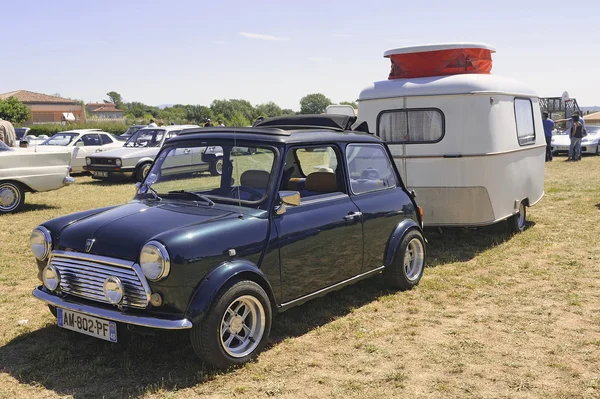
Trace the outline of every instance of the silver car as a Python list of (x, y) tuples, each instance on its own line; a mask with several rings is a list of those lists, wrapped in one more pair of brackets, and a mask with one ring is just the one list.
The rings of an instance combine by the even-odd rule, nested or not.
[[(582, 139), (581, 146), (581, 152), (591, 154), (600, 155), (600, 126), (586, 126), (587, 136)], [(561, 153), (568, 153), (570, 144), (569, 130), (565, 130), (557, 134), (552, 137), (551, 148), (554, 155)]]

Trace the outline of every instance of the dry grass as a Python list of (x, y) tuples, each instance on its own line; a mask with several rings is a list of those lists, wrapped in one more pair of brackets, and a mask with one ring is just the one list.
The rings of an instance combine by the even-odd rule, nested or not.
[(286, 312), (276, 319), (270, 345), (255, 363), (224, 373), (211, 373), (195, 360), (185, 334), (163, 334), (138, 340), (122, 353), (114, 353), (108, 343), (57, 328), (49, 311), (29, 294), (37, 283), (34, 262), (27, 245), (29, 232), (44, 220), (70, 212), (128, 201), (134, 193), (133, 184), (102, 185), (83, 177), (74, 185), (59, 191), (28, 196), (26, 212), (0, 217), (0, 397), (161, 397), (383, 397), (444, 398), (600, 398), (600, 184), (600, 158), (587, 157), (580, 163), (562, 163), (560, 158), (547, 166), (546, 197), (529, 212), (530, 228), (520, 235), (509, 235), (503, 224), (479, 230), (451, 230), (444, 233), (428, 232), (428, 268), (418, 289), (402, 293), (385, 290), (379, 278), (372, 279)]

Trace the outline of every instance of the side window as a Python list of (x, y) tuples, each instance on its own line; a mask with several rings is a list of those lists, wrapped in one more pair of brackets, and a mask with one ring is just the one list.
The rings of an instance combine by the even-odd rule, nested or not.
[(377, 135), (387, 142), (392, 144), (407, 143), (433, 143), (438, 142), (444, 137), (444, 114), (438, 109), (404, 109), (385, 111), (379, 114), (377, 124)]
[(100, 139), (98, 134), (87, 134), (82, 136), (82, 141), (85, 147), (86, 146), (97, 146), (101, 145), (100, 143)]
[(113, 141), (108, 135), (104, 134), (100, 134), (101, 141), (101, 145), (111, 144)]
[(533, 109), (531, 101), (532, 100), (520, 98), (515, 98), (514, 103), (516, 126), (518, 142), (521, 146), (533, 144), (535, 143), (535, 131), (533, 117)]
[(339, 167), (340, 164), (339, 153), (333, 146), (323, 146), (314, 148), (296, 148), (292, 149), (287, 153), (283, 179), (281, 186), (283, 190), (299, 191), (302, 198), (331, 193), (346, 193), (342, 168)]
[(395, 172), (391, 164), (388, 154), (381, 145), (373, 144), (351, 144), (347, 146), (346, 155), (352, 192), (358, 194), (386, 189), (396, 187), (398, 183)]

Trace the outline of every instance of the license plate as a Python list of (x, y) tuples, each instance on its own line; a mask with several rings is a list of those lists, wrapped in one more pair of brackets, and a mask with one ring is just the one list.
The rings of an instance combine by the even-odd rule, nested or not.
[(58, 326), (67, 329), (112, 342), (117, 342), (117, 332), (116, 323), (112, 321), (109, 321), (83, 314), (60, 308), (57, 308), (57, 314)]
[(108, 177), (108, 172), (98, 171), (93, 171), (93, 176), (100, 177)]

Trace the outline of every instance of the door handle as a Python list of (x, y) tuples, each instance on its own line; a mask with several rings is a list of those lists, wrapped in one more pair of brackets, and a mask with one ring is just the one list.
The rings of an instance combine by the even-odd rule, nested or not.
[(185, 150), (184, 148), (184, 154), (187, 154), (191, 152), (191, 150), (186, 148)]
[(350, 212), (350, 213), (342, 218), (347, 221), (353, 220), (357, 217), (361, 217), (362, 216), (362, 212)]

